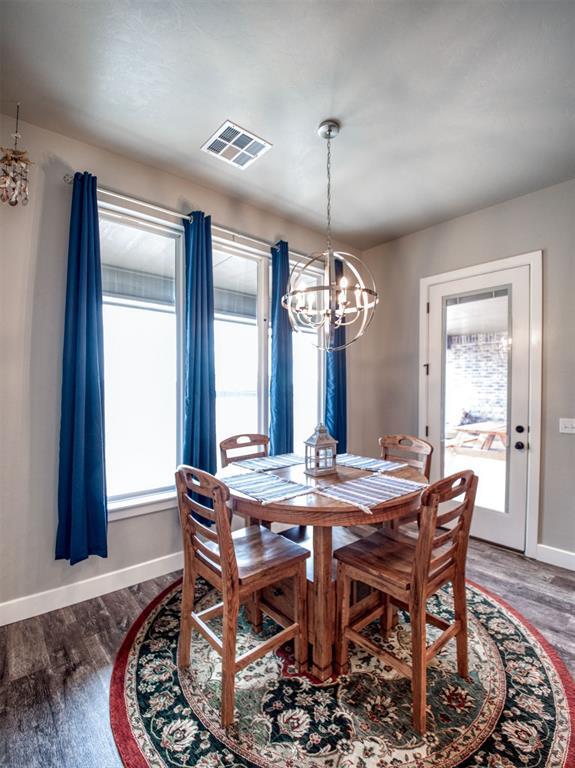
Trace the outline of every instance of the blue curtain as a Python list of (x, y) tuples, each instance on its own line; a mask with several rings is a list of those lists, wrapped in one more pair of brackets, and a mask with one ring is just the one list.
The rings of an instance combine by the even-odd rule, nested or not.
[(289, 251), (287, 242), (280, 241), (271, 248), (272, 266), (272, 310), (271, 317), (272, 339), (270, 390), (270, 453), (274, 455), (293, 452), (293, 367), (292, 330), (287, 310), (281, 306), (281, 298), (286, 293), (289, 279)]
[[(347, 450), (347, 397), (346, 374), (346, 350), (330, 351), (326, 353), (326, 380), (325, 421), (328, 431), (338, 442), (337, 451), (344, 454)], [(345, 344), (345, 328), (340, 328), (335, 331), (334, 340), (334, 346), (339, 346)], [(335, 276), (337, 281), (343, 274), (343, 266), (340, 260), (335, 260)]]
[(215, 410), (216, 395), (215, 387), (214, 336), (214, 301), (212, 259), (211, 218), (199, 210), (191, 214), (191, 220), (183, 218), (185, 253), (185, 291), (184, 314), (185, 322), (184, 375), (184, 427), (182, 459), (184, 463), (215, 474), (217, 460)]
[(55, 559), (68, 559), (72, 565), (92, 555), (107, 557), (107, 500), (105, 471), (104, 388), (102, 295), (97, 196), (97, 178), (88, 173), (76, 173), (74, 178), (69, 240), (64, 340), (59, 460), (58, 523)]

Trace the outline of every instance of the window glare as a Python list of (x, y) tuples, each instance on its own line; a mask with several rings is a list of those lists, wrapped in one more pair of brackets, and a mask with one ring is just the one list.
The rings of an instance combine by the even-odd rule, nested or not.
[(318, 390), (319, 382), (318, 359), (318, 350), (313, 345), (313, 334), (293, 333), (293, 380), (294, 402), (294, 453), (304, 453), (304, 442), (312, 433), (318, 421)]
[(258, 431), (258, 402), (257, 391), (258, 355), (258, 331), (256, 323), (239, 322), (232, 319), (216, 319), (214, 325), (215, 363), (216, 375), (216, 430), (218, 443), (225, 438), (243, 432), (253, 433)]
[(110, 498), (160, 489), (173, 486), (176, 463), (176, 430), (177, 420), (176, 397), (176, 313), (105, 304), (103, 308), (105, 356), (105, 369), (106, 469), (108, 494)]
[(107, 212), (102, 212), (100, 224), (103, 293), (106, 471), (108, 499), (148, 494), (173, 487), (177, 455), (178, 410), (177, 401), (177, 334), (175, 304), (175, 275), (178, 234), (127, 216), (120, 219)]

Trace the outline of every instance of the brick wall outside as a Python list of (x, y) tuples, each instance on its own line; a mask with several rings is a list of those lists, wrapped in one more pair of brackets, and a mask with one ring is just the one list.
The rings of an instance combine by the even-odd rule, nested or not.
[(505, 332), (448, 336), (446, 355), (446, 389), (445, 412), (447, 424), (453, 426), (461, 423), (461, 415), (464, 410), (484, 421), (491, 420), (506, 421), (507, 415), (508, 338)]

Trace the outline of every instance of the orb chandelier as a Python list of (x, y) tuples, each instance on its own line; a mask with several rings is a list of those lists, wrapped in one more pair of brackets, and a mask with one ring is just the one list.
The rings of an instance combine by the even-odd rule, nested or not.
[(318, 134), (327, 141), (327, 199), (326, 224), (327, 246), (325, 251), (312, 253), (309, 257), (296, 263), (291, 271), (286, 293), (282, 298), (282, 306), (287, 310), (292, 328), (297, 332), (304, 332), (317, 348), (328, 351), (335, 351), (345, 348), (362, 336), (371, 322), (378, 298), (374, 279), (366, 264), (353, 254), (333, 250), (331, 226), (331, 141), (340, 131), (339, 121), (331, 119), (322, 122), (318, 128)]

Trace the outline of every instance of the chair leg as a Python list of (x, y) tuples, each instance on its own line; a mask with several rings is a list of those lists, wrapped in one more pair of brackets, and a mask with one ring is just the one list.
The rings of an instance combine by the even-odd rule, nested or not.
[(336, 582), (337, 588), (337, 627), (336, 650), (336, 672), (338, 675), (347, 674), (349, 667), (349, 641), (345, 634), (345, 630), (349, 626), (350, 614), (351, 580), (346, 571), (345, 566), (338, 561)]
[(236, 596), (231, 596), (229, 600), (224, 599), (223, 628), (222, 669), (221, 719), (222, 727), (229, 727), (234, 721), (235, 694), (236, 652), (237, 621), (238, 623), (239, 603)]
[(260, 592), (258, 591), (253, 594), (245, 605), (246, 615), (255, 633), (260, 634), (262, 630), (262, 612), (259, 606), (259, 600)]
[(397, 616), (397, 609), (393, 604), (389, 595), (382, 592), (381, 597), (382, 602), (385, 607), (385, 611), (380, 618), (380, 631), (384, 639), (388, 639), (396, 622)]
[(413, 727), (421, 734), (425, 733), (426, 721), (426, 629), (425, 602), (420, 605), (416, 605), (411, 608), (410, 612), (412, 639), (412, 683), (413, 705)]
[(458, 675), (463, 678), (467, 678), (469, 673), (468, 666), (468, 630), (467, 607), (465, 585), (465, 577), (464, 573), (458, 573), (453, 582), (454, 604), (454, 609), (455, 621), (460, 622), (460, 629), (456, 637), (457, 659), (457, 667)]
[(188, 668), (190, 664), (190, 648), (192, 627), (191, 620), (191, 615), (194, 606), (195, 586), (196, 575), (193, 560), (193, 555), (186, 554), (186, 561), (183, 580), (180, 623), (180, 630), (178, 650), (178, 666), (181, 668)]
[(294, 577), (294, 612), (295, 620), (299, 625), (299, 632), (295, 640), (295, 658), (296, 664), (300, 673), (307, 671), (308, 653), (307, 605), (307, 584), (306, 565), (303, 561), (299, 567), (297, 572)]

